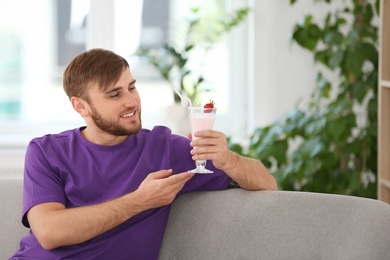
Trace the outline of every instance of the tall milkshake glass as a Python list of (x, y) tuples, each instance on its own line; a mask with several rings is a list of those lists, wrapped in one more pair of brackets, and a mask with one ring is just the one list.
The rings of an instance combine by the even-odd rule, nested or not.
[[(194, 134), (195, 132), (203, 130), (213, 129), (216, 113), (216, 108), (193, 107), (188, 107), (188, 112), (191, 130), (192, 138), (194, 140), (198, 139)], [(196, 160), (195, 162), (196, 168), (190, 171), (194, 173), (206, 174), (213, 173), (213, 171), (206, 169), (207, 160)]]

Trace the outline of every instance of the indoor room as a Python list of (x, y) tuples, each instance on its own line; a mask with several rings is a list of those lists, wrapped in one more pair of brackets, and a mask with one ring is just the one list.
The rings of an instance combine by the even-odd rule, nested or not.
[[(386, 0), (147, 0), (0, 0), (0, 181), (1, 207), (6, 209), (6, 218), (1, 218), (0, 259), (18, 259), (41, 255), (43, 259), (60, 259), (73, 256), (80, 259), (209, 259), (389, 259), (390, 183), (390, 137), (390, 2)], [(71, 64), (77, 65), (76, 59), (91, 50), (102, 50), (123, 62), (125, 71), (111, 73), (108, 63), (89, 81), (91, 63), (80, 69), (80, 88), (70, 92), (75, 86)], [(143, 202), (151, 196), (165, 198), (156, 183), (181, 177), (174, 185), (180, 185), (170, 199), (139, 204), (146, 205), (124, 216), (124, 205), (134, 206), (134, 198)], [(81, 87), (94, 86), (100, 82), (113, 83), (115, 92), (125, 89), (121, 96), (110, 96), (99, 86), (102, 98), (90, 99), (91, 92), (84, 92)], [(136, 163), (129, 163), (129, 176), (145, 171), (145, 177), (123, 177), (124, 160), (137, 151)], [(65, 222), (80, 219), (72, 214), (78, 210), (87, 212), (74, 235)], [(43, 141), (70, 135), (60, 146), (46, 147)], [(125, 143), (138, 145), (126, 155), (117, 153)], [(200, 108), (203, 119), (194, 122), (193, 107)], [(167, 139), (150, 139), (156, 131), (165, 131)], [(123, 254), (127, 245), (119, 241), (127, 238), (134, 244), (127, 249), (134, 253)], [(98, 145), (108, 153), (93, 154)], [(121, 112), (117, 125), (112, 114)], [(76, 169), (80, 171), (82, 182), (78, 183)], [(89, 142), (85, 150), (77, 148), (85, 142)], [(56, 213), (58, 217), (57, 227), (52, 221)], [(103, 56), (94, 59), (104, 65)], [(110, 253), (116, 246), (118, 254)]]

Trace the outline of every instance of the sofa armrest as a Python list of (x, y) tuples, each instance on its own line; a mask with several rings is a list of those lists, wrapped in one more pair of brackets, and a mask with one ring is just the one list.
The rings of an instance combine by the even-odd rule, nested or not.
[(23, 226), (21, 221), (22, 205), (23, 182), (23, 178), (5, 178), (1, 177), (0, 180), (0, 207), (1, 209), (0, 226), (1, 233), (0, 238), (0, 259), (7, 259), (16, 252), (19, 247), (19, 244), (22, 237), (28, 234), (29, 229)]
[(225, 191), (197, 192), (184, 195), (173, 204), (160, 255), (160, 259), (310, 259), (390, 259), (390, 205), (377, 200), (348, 196), (303, 192), (281, 191), (248, 191), (240, 189), (231, 189)]

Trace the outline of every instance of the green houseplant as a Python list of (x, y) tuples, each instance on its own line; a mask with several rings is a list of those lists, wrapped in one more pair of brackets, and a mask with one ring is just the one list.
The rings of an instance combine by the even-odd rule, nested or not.
[[(276, 178), (280, 189), (343, 194), (376, 198), (377, 150), (377, 109), (378, 99), (377, 92), (378, 70), (378, 29), (374, 21), (379, 15), (379, 1), (351, 0), (340, 3), (341, 7), (326, 14), (324, 21), (309, 14), (305, 16), (302, 23), (296, 23), (292, 36), (292, 41), (311, 52), (316, 63), (325, 67), (319, 69), (314, 90), (307, 108), (301, 110), (298, 106), (268, 126), (256, 128), (251, 137), (247, 149), (238, 144), (230, 143), (230, 147), (239, 153), (261, 160), (269, 168)], [(330, 71), (337, 76), (337, 83), (330, 81), (325, 75), (324, 70)], [(322, 2), (331, 3), (331, 0), (323, 0)], [(292, 5), (297, 1), (291, 0)]]
[[(196, 57), (200, 66), (202, 66), (202, 58), (199, 63), (199, 53), (205, 54), (225, 35), (242, 22), (247, 16), (250, 10), (247, 8), (238, 9), (232, 14), (225, 14), (220, 17), (216, 16), (207, 16), (203, 14), (201, 9), (199, 7), (190, 9), (192, 16), (182, 22), (178, 31), (170, 41), (166, 43), (163, 47), (154, 49), (140, 48), (137, 50), (136, 54), (157, 69), (162, 78), (168, 81), (185, 96), (191, 99), (194, 106), (200, 102), (200, 93), (211, 90), (203, 86), (205, 82), (205, 78), (199, 72), (195, 72), (190, 65), (191, 61)], [(180, 98), (173, 90), (175, 104), (180, 102)]]

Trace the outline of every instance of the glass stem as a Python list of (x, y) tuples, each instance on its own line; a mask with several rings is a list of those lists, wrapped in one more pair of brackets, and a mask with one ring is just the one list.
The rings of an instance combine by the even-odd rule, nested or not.
[(205, 170), (206, 164), (206, 160), (197, 160), (196, 163), (196, 168), (203, 172)]

